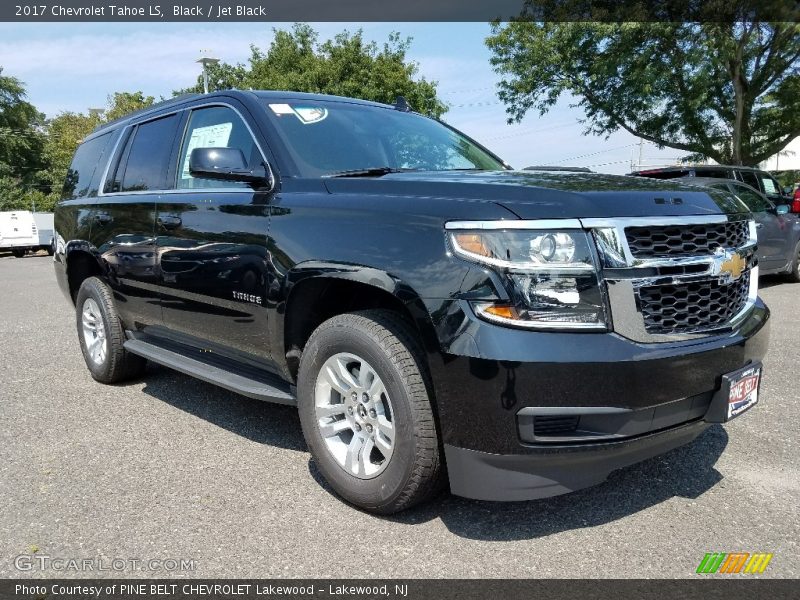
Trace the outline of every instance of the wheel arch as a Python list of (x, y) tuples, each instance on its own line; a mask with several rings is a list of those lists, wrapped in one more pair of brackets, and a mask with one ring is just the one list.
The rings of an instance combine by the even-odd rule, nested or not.
[(84, 241), (72, 241), (65, 246), (63, 255), (60, 259), (64, 266), (65, 291), (74, 304), (79, 289), (82, 283), (86, 278), (94, 276), (103, 278), (104, 272), (100, 262), (92, 251), (89, 243)]
[(401, 314), (413, 329), (426, 352), (438, 351), (438, 342), (432, 320), (421, 298), (412, 288), (396, 277), (384, 271), (367, 267), (314, 262), (299, 265), (287, 276), (285, 299), (278, 307), (273, 347), (282, 349), (284, 355), (272, 357), (285, 366), (286, 374), (295, 379), (302, 350), (311, 334), (322, 322), (336, 315), (359, 310), (379, 308), (387, 309)]

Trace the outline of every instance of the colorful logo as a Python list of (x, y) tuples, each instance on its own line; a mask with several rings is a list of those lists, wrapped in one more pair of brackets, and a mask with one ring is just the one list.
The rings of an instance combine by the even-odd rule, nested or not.
[(718, 552), (716, 553), (706, 553), (704, 557), (697, 568), (696, 573), (701, 574), (705, 574), (722, 573), (726, 574), (743, 573), (763, 573), (774, 555), (771, 553), (749, 553), (745, 552), (733, 553), (728, 553)]

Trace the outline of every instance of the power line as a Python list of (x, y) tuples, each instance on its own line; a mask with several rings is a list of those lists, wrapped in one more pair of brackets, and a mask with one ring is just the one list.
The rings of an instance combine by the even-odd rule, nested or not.
[(520, 130), (512, 133), (486, 138), (482, 138), (483, 141), (494, 141), (516, 137), (524, 135), (528, 135), (568, 127), (574, 125), (574, 122), (570, 121), (571, 122), (565, 122), (541, 128), (533, 127), (529, 127), (524, 130)]
[(556, 165), (562, 163), (589, 157), (594, 156), (605, 153), (630, 147), (638, 145), (638, 141), (637, 143), (632, 143), (621, 146), (610, 148), (605, 149), (594, 152), (576, 156), (568, 158), (555, 161)]

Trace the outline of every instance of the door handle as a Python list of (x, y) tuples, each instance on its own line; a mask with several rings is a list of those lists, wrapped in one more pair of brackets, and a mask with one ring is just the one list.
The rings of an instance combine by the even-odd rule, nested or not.
[(173, 230), (181, 226), (182, 222), (181, 218), (176, 215), (165, 215), (157, 217), (157, 224), (167, 230)]
[(99, 213), (94, 215), (94, 221), (100, 225), (105, 225), (113, 221), (113, 217), (107, 213)]
[(763, 223), (756, 223), (756, 228), (763, 228)]

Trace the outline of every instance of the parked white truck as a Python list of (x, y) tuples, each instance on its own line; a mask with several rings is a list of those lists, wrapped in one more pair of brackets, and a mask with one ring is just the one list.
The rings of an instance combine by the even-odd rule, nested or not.
[(54, 247), (53, 242), (54, 236), (53, 213), (33, 213), (29, 211), (8, 211), (0, 213), (0, 251), (10, 250), (15, 257), (23, 257), (28, 251), (45, 250), (52, 256)]

